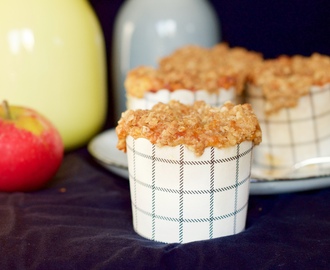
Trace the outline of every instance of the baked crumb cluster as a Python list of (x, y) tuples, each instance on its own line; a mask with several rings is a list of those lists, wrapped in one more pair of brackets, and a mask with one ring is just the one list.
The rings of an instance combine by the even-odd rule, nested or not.
[(265, 60), (255, 65), (250, 73), (248, 80), (251, 84), (261, 88), (269, 106), (265, 109), (267, 113), (275, 112), (283, 108), (295, 107), (297, 104), (300, 97), (309, 94), (311, 86), (321, 86), (327, 83), (330, 83), (330, 57), (325, 55), (315, 53), (308, 57), (299, 55), (291, 56), (282, 56), (275, 59)]
[(241, 94), (248, 72), (252, 65), (262, 60), (261, 54), (238, 47), (230, 48), (226, 43), (220, 43), (210, 49), (193, 45), (189, 45), (181, 48), (175, 51), (169, 56), (160, 59), (158, 69), (152, 67), (144, 66), (137, 67), (129, 72), (125, 81), (125, 87), (128, 94), (139, 98), (143, 98), (145, 92), (154, 92), (164, 88), (173, 91), (180, 89), (185, 89), (194, 91), (199, 90), (205, 90), (211, 93), (217, 93), (220, 88), (227, 89), (235, 87), (237, 94)]
[(124, 112), (116, 128), (118, 139), (117, 149), (126, 152), (126, 137), (130, 134), (134, 139), (143, 138), (147, 139), (152, 143), (160, 147), (165, 146), (176, 146), (184, 144), (198, 156), (203, 154), (205, 148), (210, 147), (224, 148), (236, 145), (244, 141), (251, 141), (256, 145), (261, 142), (261, 130), (257, 118), (253, 112), (250, 104), (236, 105), (230, 102), (226, 102), (221, 108), (212, 107), (208, 105), (203, 101), (197, 101), (192, 105), (185, 105), (175, 100), (171, 100), (168, 104), (159, 103), (150, 110), (128, 110)]

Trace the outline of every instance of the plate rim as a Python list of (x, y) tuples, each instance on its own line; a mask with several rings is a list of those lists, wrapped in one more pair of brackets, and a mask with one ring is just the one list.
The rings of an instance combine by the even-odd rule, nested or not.
[[(104, 156), (101, 155), (95, 151), (95, 145), (101, 141), (101, 140), (110, 135), (114, 136), (115, 132), (115, 128), (111, 128), (101, 132), (95, 136), (91, 139), (87, 146), (88, 151), (97, 162), (108, 169), (110, 169), (111, 166), (128, 171), (128, 165), (120, 163), (118, 160)], [(282, 184), (283, 186), (288, 185), (295, 183), (302, 182), (306, 182), (304, 183), (315, 181), (323, 182), (330, 178), (330, 175), (311, 176), (299, 178), (289, 178), (273, 179), (271, 180), (267, 179), (263, 179), (253, 176), (251, 172), (250, 186), (258, 187), (258, 186), (272, 186)], [(286, 191), (281, 191), (281, 193), (288, 192), (297, 191), (311, 190), (313, 189), (322, 188), (317, 186), (313, 188), (313, 184), (312, 186), (306, 188), (302, 187), (302, 189), (296, 188), (291, 188)], [(259, 192), (254, 194), (275, 194), (280, 193), (275, 190), (283, 190), (283, 188), (278, 188), (274, 190), (270, 190), (267, 192)], [(323, 187), (330, 186), (330, 181), (328, 185), (323, 184)]]

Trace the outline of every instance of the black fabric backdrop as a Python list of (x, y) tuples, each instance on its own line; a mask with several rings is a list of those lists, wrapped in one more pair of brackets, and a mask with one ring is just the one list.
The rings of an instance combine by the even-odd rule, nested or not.
[[(222, 40), (228, 43), (232, 46), (241, 46), (250, 50), (254, 50), (263, 54), (265, 58), (273, 58), (283, 54), (291, 55), (298, 54), (308, 56), (315, 52), (330, 55), (330, 1), (326, 0), (255, 0), (251, 1), (243, 0), (208, 0), (214, 8), (219, 18), (221, 25), (221, 32)], [(90, 0), (89, 2), (94, 9), (102, 27), (106, 44), (108, 65), (109, 114), (107, 124), (113, 126), (116, 124), (113, 118), (113, 95), (111, 78), (112, 44), (114, 21), (119, 10), (125, 1), (123, 0)]]
[(104, 170), (93, 162), (84, 148), (67, 155), (58, 174), (46, 189), (31, 193), (0, 193), (0, 269), (328, 269), (330, 261), (330, 210), (330, 189), (318, 190), (300, 193), (265, 196), (250, 196), (246, 230), (238, 235), (184, 244), (163, 244), (147, 240), (133, 232), (128, 181)]
[[(246, 230), (238, 235), (184, 244), (161, 244), (144, 239), (133, 232), (128, 181), (107, 171), (94, 162), (84, 146), (83, 148), (67, 153), (61, 167), (56, 176), (45, 189), (30, 193), (0, 193), (0, 269), (329, 269), (330, 259), (330, 189), (312, 190), (307, 192), (261, 196), (250, 196)], [(280, 54), (309, 54), (315, 51), (330, 54), (330, 16), (329, 1), (313, 0), (270, 1), (214, 0), (212, 2), (221, 19), (224, 40), (235, 46), (241, 46), (262, 52), (266, 57), (274, 57)], [(123, 1), (117, 0), (91, 0), (90, 2), (99, 17), (105, 36), (109, 64), (111, 59), (112, 28), (115, 15)], [(109, 74), (109, 117), (104, 129), (113, 127), (111, 105), (111, 83)], [(107, 68), (111, 74), (110, 64)]]

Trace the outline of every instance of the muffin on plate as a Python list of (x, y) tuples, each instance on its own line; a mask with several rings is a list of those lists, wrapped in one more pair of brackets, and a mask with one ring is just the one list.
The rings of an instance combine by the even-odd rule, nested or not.
[(226, 43), (221, 43), (211, 48), (207, 48), (191, 45), (187, 45), (160, 59), (158, 68), (144, 66), (140, 66), (134, 69), (129, 72), (125, 81), (127, 104), (127, 109), (149, 109), (159, 102), (167, 103), (170, 100), (177, 100), (185, 104), (191, 104), (197, 100), (202, 100), (213, 106), (221, 106), (224, 102), (229, 101), (235, 102), (242, 92), (244, 87), (248, 70), (253, 64), (261, 61), (262, 55), (239, 47), (231, 48)]
[[(255, 150), (254, 166), (267, 173), (270, 178), (281, 176), (282, 172), (290, 168), (295, 164), (317, 157), (330, 156), (330, 60), (328, 56), (315, 53), (308, 57), (299, 55), (291, 56), (282, 56), (275, 59), (266, 60), (253, 69), (250, 75), (247, 93), (247, 100), (252, 106), (260, 122), (263, 133), (263, 143)], [(315, 174), (324, 166), (309, 166), (301, 171), (302, 175)]]
[(203, 101), (197, 101), (189, 106), (173, 100), (166, 104), (159, 103), (149, 110), (129, 110), (124, 113), (118, 123), (116, 130), (118, 141), (117, 148), (127, 153), (134, 229), (137, 233), (146, 238), (167, 243), (177, 242), (181, 243), (209, 239), (222, 236), (235, 234), (244, 230), (247, 210), (252, 153), (253, 147), (261, 142), (261, 132), (258, 121), (249, 104), (237, 105), (227, 101), (221, 108), (212, 107)]

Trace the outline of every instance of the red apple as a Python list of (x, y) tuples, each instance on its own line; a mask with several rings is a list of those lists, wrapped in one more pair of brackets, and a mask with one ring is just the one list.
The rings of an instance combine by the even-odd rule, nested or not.
[(37, 112), (31, 109), (17, 106), (10, 106), (4, 101), (1, 107), (0, 103), (0, 191), (12, 192), (17, 191), (30, 191), (40, 189), (49, 181), (50, 181), (57, 171), (63, 159), (64, 147), (60, 134), (50, 121)]

